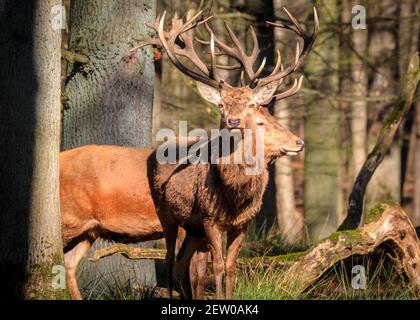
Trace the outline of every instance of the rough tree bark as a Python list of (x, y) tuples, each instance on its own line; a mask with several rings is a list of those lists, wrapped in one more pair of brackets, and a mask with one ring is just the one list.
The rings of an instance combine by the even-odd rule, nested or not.
[[(340, 212), (340, 200), (341, 196), (339, 182), (340, 156), (340, 112), (337, 102), (326, 97), (319, 98), (311, 96), (307, 102), (305, 112), (305, 159), (304, 214), (310, 241), (315, 242), (331, 233), (336, 229)], [(336, 1), (326, 1), (316, 7), (321, 20), (321, 30), (314, 47), (313, 52), (308, 57), (305, 64), (305, 70), (310, 87), (329, 95), (335, 95), (339, 90), (338, 75), (336, 71), (338, 69), (339, 49), (338, 37), (334, 36), (327, 32), (329, 23), (337, 23), (339, 15)], [(311, 31), (311, 26), (307, 29)]]
[(420, 78), (419, 61), (419, 54), (415, 53), (411, 59), (408, 68), (404, 81), (401, 81), (400, 96), (394, 108), (384, 122), (381, 129), (376, 145), (365, 162), (357, 177), (348, 201), (348, 212), (346, 218), (338, 230), (354, 229), (358, 227), (361, 221), (363, 212), (363, 205), (366, 188), (375, 172), (375, 171), (384, 159), (387, 153), (391, 148), (395, 135), (406, 116), (412, 104), (413, 98)]
[[(55, 5), (58, 10), (61, 4), (60, 0), (10, 1), (2, 0), (0, 4), (0, 28), (2, 32), (0, 38), (0, 74), (1, 80), (0, 104), (2, 108), (0, 115), (0, 150), (2, 157), (0, 169), (0, 211), (0, 282), (2, 286), (0, 297), (5, 298), (42, 299), (60, 299), (69, 297), (65, 285), (65, 278), (57, 281), (57, 288), (53, 284), (55, 272), (64, 271), (60, 223), (59, 198), (59, 173), (58, 160), (60, 145), (60, 66), (61, 29), (54, 29), (52, 9)], [(52, 267), (56, 265), (60, 267), (56, 271)]]
[[(63, 117), (62, 146), (64, 150), (87, 144), (103, 144), (142, 147), (151, 147), (151, 142), (154, 69), (151, 47), (140, 50), (134, 55), (128, 57), (129, 49), (134, 45), (133, 38), (147, 37), (150, 29), (144, 25), (155, 21), (155, 0), (134, 1), (100, 0), (85, 1), (75, 0), (71, 2), (70, 19), (69, 50), (89, 56), (89, 64), (75, 64), (68, 74), (68, 80), (64, 94), (65, 99)], [(105, 274), (108, 279), (102, 279), (101, 283), (108, 282), (108, 286), (114, 282), (139, 281), (146, 285), (153, 285), (156, 281), (155, 277), (154, 263), (150, 261), (133, 263), (116, 257), (90, 267), (87, 273), (91, 279)], [(108, 242), (97, 241), (92, 250)], [(79, 279), (82, 287), (86, 280), (82, 273)], [(80, 265), (82, 270), (87, 266)]]

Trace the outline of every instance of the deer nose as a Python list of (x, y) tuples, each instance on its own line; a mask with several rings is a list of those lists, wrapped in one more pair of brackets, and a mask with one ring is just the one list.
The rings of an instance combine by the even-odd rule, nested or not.
[(301, 139), (297, 139), (295, 142), (298, 148), (299, 146), (301, 149), (301, 151), (304, 147), (304, 141)]
[(230, 128), (238, 128), (240, 124), (240, 119), (235, 118), (232, 118), (228, 119), (228, 124)]

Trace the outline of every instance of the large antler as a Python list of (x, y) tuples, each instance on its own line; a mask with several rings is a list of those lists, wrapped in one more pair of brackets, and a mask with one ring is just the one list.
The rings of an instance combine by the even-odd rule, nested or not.
[[(234, 45), (234, 47), (229, 46), (215, 36), (213, 31), (207, 23), (205, 25), (207, 30), (217, 46), (220, 51), (218, 54), (221, 55), (226, 55), (231, 57), (238, 61), (240, 65), (243, 69), (252, 83), (256, 80), (263, 70), (266, 62), (266, 58), (263, 59), (259, 67), (255, 73), (253, 67), (259, 55), (260, 51), (257, 37), (251, 25), (250, 31), (253, 42), (253, 49), (250, 55), (247, 55), (245, 50), (242, 46), (239, 40), (235, 34), (229, 26), (225, 22), (225, 27), (228, 33), (230, 38)], [(220, 66), (220, 68), (234, 69), (238, 66), (228, 67)], [(210, 42), (204, 41), (197, 39), (200, 43), (207, 44)]]
[[(319, 21), (316, 9), (314, 7), (314, 29), (311, 35), (306, 34), (302, 27), (294, 16), (283, 6), (283, 9), (292, 22), (293, 26), (281, 23), (266, 22), (273, 26), (290, 30), (294, 32), (303, 39), (303, 48), (300, 52), (300, 47), (299, 40), (297, 41), (295, 59), (294, 63), (285, 69), (283, 67), (277, 68), (278, 65), (281, 65), (281, 60), (280, 51), (277, 52), (278, 56), (276, 67), (270, 75), (259, 80), (257, 86), (261, 87), (269, 85), (273, 85), (273, 95), (285, 77), (296, 71), (302, 64), (312, 47), (319, 32)], [(295, 79), (293, 84), (287, 91), (273, 96), (272, 98), (279, 99), (283, 99), (291, 96), (297, 93), (301, 88), (303, 81), (303, 75), (299, 79)]]
[[(164, 47), (172, 63), (182, 72), (193, 79), (216, 88), (229, 85), (218, 75), (217, 68), (214, 40), (211, 40), (210, 46), (211, 56), (211, 63), (210, 68), (200, 59), (194, 48), (194, 29), (198, 26), (210, 20), (212, 16), (197, 21), (203, 11), (200, 11), (194, 14), (194, 10), (188, 10), (185, 23), (182, 18), (178, 18), (176, 12), (172, 20), (170, 31), (164, 31), (164, 26), (166, 11), (157, 17), (155, 24), (148, 26), (157, 32), (158, 38), (143, 39), (141, 44), (131, 49), (132, 52), (142, 47), (149, 45), (156, 45)], [(190, 69), (179, 60), (178, 56), (184, 57), (190, 60), (193, 65), (197, 67), (201, 74), (195, 71)]]
[[(295, 59), (294, 63), (286, 68), (282, 66), (280, 50), (277, 50), (277, 58), (275, 67), (269, 75), (263, 78), (259, 78), (266, 62), (265, 57), (255, 72), (254, 66), (258, 58), (260, 51), (257, 37), (254, 30), (250, 26), (250, 32), (253, 43), (252, 53), (248, 55), (235, 34), (226, 23), (225, 27), (234, 46), (229, 46), (217, 37), (207, 22), (213, 17), (197, 20), (203, 11), (194, 14), (194, 10), (189, 10), (185, 22), (174, 14), (170, 31), (164, 31), (165, 12), (158, 17), (154, 25), (148, 25), (158, 33), (158, 38), (145, 39), (139, 46), (132, 49), (132, 51), (147, 45), (158, 45), (164, 47), (170, 60), (181, 72), (198, 81), (216, 88), (226, 86), (231, 87), (218, 75), (218, 69), (242, 69), (241, 78), (242, 86), (246, 86), (244, 72), (249, 79), (248, 86), (252, 88), (256, 86), (260, 88), (266, 86), (273, 93), (269, 102), (275, 99), (283, 99), (293, 95), (299, 91), (303, 82), (303, 76), (294, 80), (293, 85), (287, 90), (281, 93), (276, 93), (284, 78), (297, 70), (302, 64), (305, 58), (311, 49), (319, 32), (319, 21), (316, 9), (314, 7), (314, 29), (312, 34), (308, 35), (293, 15), (284, 6), (283, 9), (291, 21), (291, 25), (282, 23), (266, 22), (275, 27), (291, 30), (303, 39), (303, 48), (300, 52), (299, 39), (297, 42)], [(204, 24), (210, 36), (210, 41), (196, 40), (202, 44), (209, 45), (211, 62), (209, 67), (199, 58), (194, 47), (194, 27)], [(216, 59), (217, 55), (225, 55), (235, 59), (239, 64), (232, 66), (224, 66), (218, 65)], [(179, 60), (178, 55), (187, 58), (197, 67), (201, 74), (188, 68)]]

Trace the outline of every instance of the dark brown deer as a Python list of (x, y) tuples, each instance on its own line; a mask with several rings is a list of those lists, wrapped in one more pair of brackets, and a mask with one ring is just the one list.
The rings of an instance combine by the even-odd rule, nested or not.
[[(282, 66), (279, 51), (276, 64), (270, 75), (260, 78), (265, 64), (265, 58), (255, 72), (254, 66), (259, 56), (258, 40), (251, 27), (251, 34), (254, 44), (253, 52), (248, 56), (231, 29), (226, 25), (228, 33), (233, 43), (232, 47), (217, 39), (207, 22), (210, 18), (197, 20), (201, 13), (194, 14), (190, 11), (185, 22), (174, 15), (170, 30), (164, 31), (165, 12), (152, 27), (157, 31), (159, 38), (146, 40), (141, 46), (148, 44), (160, 45), (164, 48), (173, 64), (182, 72), (197, 81), (197, 86), (203, 98), (220, 107), (221, 117), (221, 127), (230, 130), (252, 130), (252, 146), (256, 145), (257, 132), (264, 131), (264, 140), (263, 170), (259, 175), (251, 175), (247, 173), (249, 168), (246, 164), (223, 164), (223, 162), (180, 165), (159, 163), (155, 155), (148, 158), (149, 180), (151, 184), (152, 193), (162, 225), (167, 245), (167, 272), (172, 273), (175, 256), (175, 241), (179, 225), (186, 230), (186, 237), (177, 257), (177, 269), (180, 276), (183, 293), (186, 298), (203, 296), (203, 267), (194, 280), (198, 284), (195, 293), (192, 292), (188, 273), (191, 257), (198, 251), (203, 265), (209, 250), (211, 250), (216, 283), (216, 298), (223, 298), (222, 278), (226, 269), (226, 296), (231, 299), (235, 274), (237, 256), (247, 227), (260, 210), (262, 202), (262, 197), (268, 181), (267, 164), (276, 158), (287, 155), (293, 155), (301, 151), (304, 145), (302, 140), (277, 123), (265, 107), (276, 99), (283, 99), (297, 93), (302, 84), (303, 78), (295, 79), (293, 85), (287, 90), (279, 93), (283, 79), (297, 70), (312, 47), (319, 30), (319, 21), (314, 8), (314, 30), (311, 35), (307, 35), (296, 19), (284, 8), (292, 24), (282, 24), (270, 23), (276, 27), (285, 28), (294, 32), (304, 40), (302, 52), (298, 41), (294, 63), (286, 68)], [(208, 42), (198, 40), (203, 44), (210, 45), (210, 67), (201, 61), (194, 48), (193, 29), (202, 24), (205, 25), (210, 37)], [(232, 87), (218, 75), (218, 69), (229, 69), (242, 68), (242, 87)], [(218, 66), (217, 55), (226, 55), (236, 60), (239, 65), (229, 66)], [(227, 250), (226, 265), (222, 254), (222, 232), (227, 232)], [(178, 57), (186, 58), (199, 70), (195, 71), (186, 66)]]

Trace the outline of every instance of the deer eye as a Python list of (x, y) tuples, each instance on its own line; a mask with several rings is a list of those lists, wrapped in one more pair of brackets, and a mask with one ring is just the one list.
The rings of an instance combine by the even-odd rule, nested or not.
[(256, 106), (256, 104), (254, 103), (252, 103), (248, 105), (248, 107), (253, 108), (257, 107)]
[(223, 109), (223, 104), (218, 104), (219, 109)]
[(258, 121), (255, 123), (259, 126), (264, 126), (267, 124), (263, 121)]

